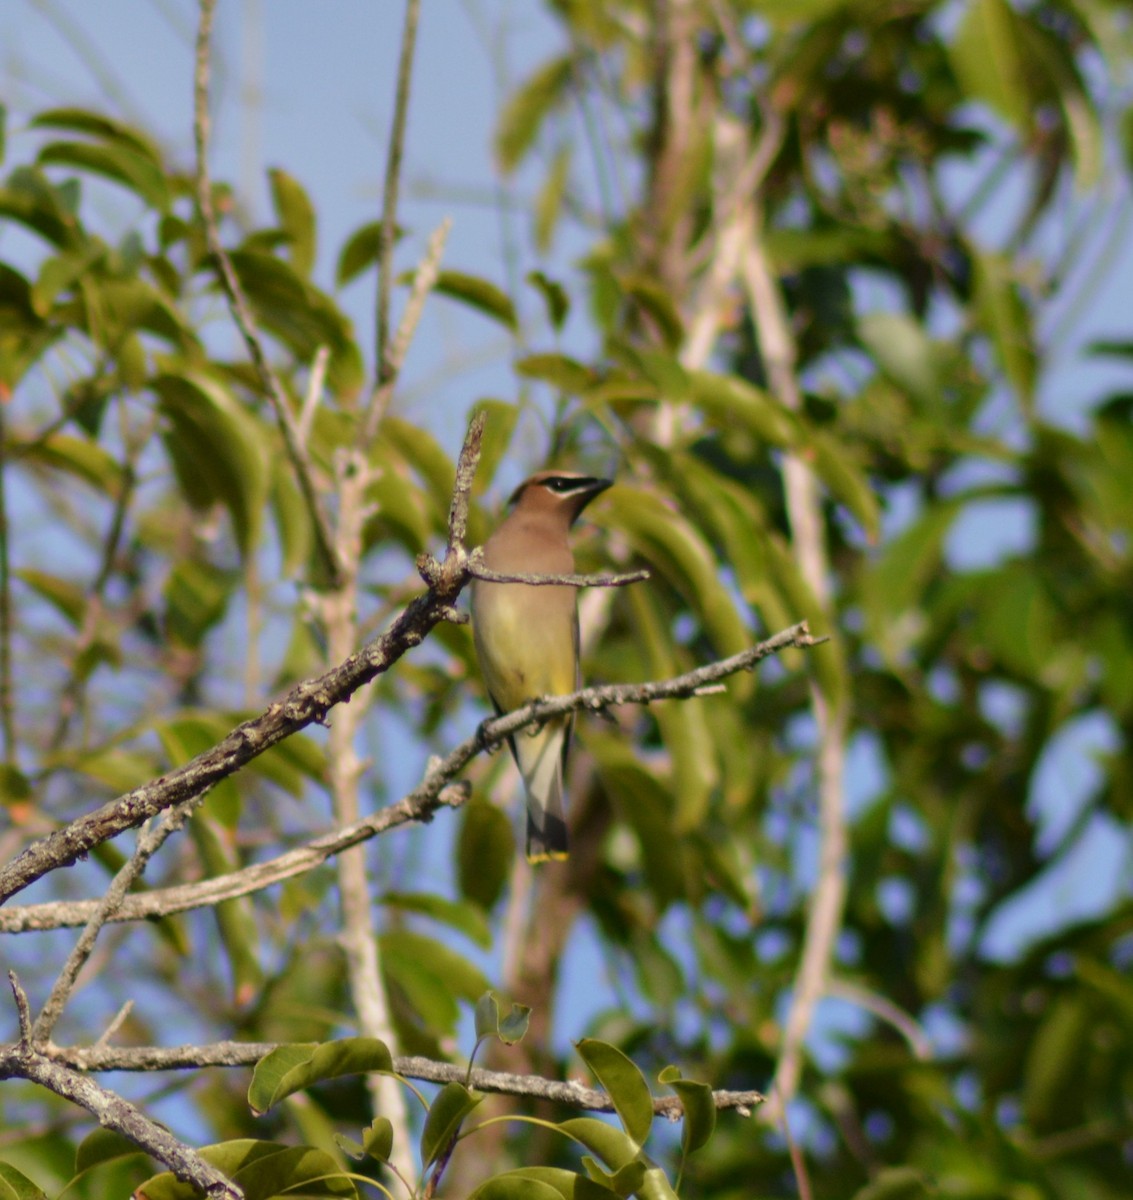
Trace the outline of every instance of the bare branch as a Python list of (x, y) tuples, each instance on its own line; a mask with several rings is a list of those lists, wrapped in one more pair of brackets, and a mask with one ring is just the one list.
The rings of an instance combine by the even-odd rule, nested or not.
[[(247, 1066), (254, 1064), (277, 1047), (272, 1043), (223, 1042), (200, 1046), (111, 1048), (49, 1047), (47, 1052), (54, 1061), (87, 1071), (148, 1071)], [(590, 1111), (613, 1111), (613, 1102), (604, 1092), (576, 1083), (473, 1067), (470, 1085), (478, 1091), (546, 1099)], [(398, 1056), (392, 1061), (395, 1072), (408, 1078), (436, 1083), (463, 1082), (469, 1077), (468, 1067), (415, 1056)], [(745, 1114), (766, 1099), (761, 1092), (753, 1091), (715, 1091), (713, 1095), (717, 1109), (735, 1109)], [(654, 1112), (671, 1120), (679, 1119), (684, 1109), (676, 1095), (653, 1099)]]
[(396, 235), (397, 205), (408, 108), (412, 67), (421, 0), (407, 0), (399, 61), (394, 113), (387, 153), (379, 248), (379, 279), (377, 315), (377, 385), (380, 389), (397, 371), (388, 359), (389, 343), (392, 250)]
[(385, 353), (386, 372), (372, 394), (360, 445), (367, 446), (371, 444), (382, 419), (387, 411), (406, 355), (423, 313), (425, 303), (436, 282), (445, 245), (452, 226), (451, 219), (445, 218), (431, 236), (424, 256), (415, 272), (408, 299), (394, 338)]
[[(330, 833), (272, 860), (213, 879), (127, 897), (112, 920), (125, 921), (168, 915), (244, 896), (306, 872), (352, 846), (404, 824), (431, 819), (439, 807), (460, 807), (467, 798), (467, 789), (453, 786), (451, 781), (480, 753), (522, 729), (574, 710), (598, 711), (614, 706), (694, 697), (733, 674), (751, 669), (764, 658), (790, 648), (811, 648), (827, 640), (812, 638), (804, 621), (738, 654), (666, 680), (642, 683), (593, 686), (571, 694), (539, 700), (505, 715), (485, 722), (479, 731), (439, 759), (431, 761), (421, 784), (398, 802), (344, 829)], [(97, 901), (46, 903), (32, 906), (0, 908), (0, 933), (28, 932), (84, 923)]]
[(170, 1169), (177, 1178), (198, 1188), (208, 1196), (230, 1200), (242, 1200), (243, 1191), (188, 1147), (126, 1100), (74, 1069), (33, 1048), (28, 1003), (15, 973), (10, 971), (9, 980), (16, 1003), (21, 1033), (19, 1043), (0, 1046), (0, 1080), (18, 1078), (37, 1083), (55, 1094), (80, 1106), (92, 1114), (101, 1125), (121, 1133)]
[(216, 0), (200, 0), (200, 15), (197, 40), (194, 88), (194, 137), (195, 141), (197, 198), (210, 250), (214, 256), (233, 318), (241, 333), (264, 390), (272, 403), (288, 456), (311, 516), (317, 547), (330, 578), (337, 581), (339, 568), (329, 524), (314, 485), (310, 463), (282, 384), (268, 361), (259, 329), (232, 263), (222, 243), (212, 197), (212, 187), (208, 164), (208, 151), (211, 123), (209, 114), (210, 42)]
[(0, 904), (53, 869), (69, 865), (97, 845), (180, 802), (200, 796), (277, 743), (313, 723), (322, 723), (330, 710), (398, 661), (406, 652), (420, 643), (437, 623), (454, 618), (454, 602), (468, 580), (468, 556), (461, 539), (466, 528), (468, 496), (478, 457), (483, 414), (473, 420), (459, 459), (450, 526), (449, 548), (442, 563), (425, 557), (418, 561), (430, 589), (410, 603), (384, 632), (322, 676), (297, 684), (282, 701), (271, 704), (262, 714), (239, 725), (219, 743), (168, 774), (147, 783), (31, 844), (0, 871)]
[(99, 933), (106, 922), (120, 907), (125, 896), (152, 856), (170, 835), (181, 828), (200, 798), (195, 798), (179, 805), (165, 814), (155, 830), (144, 828), (139, 835), (135, 852), (115, 876), (105, 895), (90, 917), (83, 932), (64, 965), (35, 1023), (32, 1033), (32, 1042), (37, 1045), (49, 1040), (82, 968), (89, 958)]
[(481, 548), (471, 554), (469, 569), (470, 575), (485, 582), (506, 583), (520, 583), (535, 586), (571, 586), (579, 588), (588, 587), (619, 587), (648, 580), (652, 575), (648, 570), (642, 569), (620, 574), (599, 573), (595, 574), (556, 574), (549, 575), (518, 573), (503, 573), (492, 571), (483, 565)]

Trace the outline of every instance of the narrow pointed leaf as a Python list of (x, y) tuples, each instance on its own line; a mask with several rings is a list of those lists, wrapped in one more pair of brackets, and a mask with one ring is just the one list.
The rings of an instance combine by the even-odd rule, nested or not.
[(511, 299), (498, 286), (483, 278), (460, 272), (443, 271), (438, 274), (434, 289), (437, 293), (461, 302), (504, 325), (514, 332), (518, 327), (518, 319)]

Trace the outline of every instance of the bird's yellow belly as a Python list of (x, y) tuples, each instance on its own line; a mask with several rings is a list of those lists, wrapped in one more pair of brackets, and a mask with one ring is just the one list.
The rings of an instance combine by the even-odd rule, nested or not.
[(575, 687), (573, 612), (554, 605), (535, 619), (531, 610), (530, 588), (519, 585), (495, 585), (501, 593), (493, 596), (491, 605), (474, 605), (473, 630), (478, 654), (489, 690), (498, 705), (506, 711), (537, 697), (572, 692)]

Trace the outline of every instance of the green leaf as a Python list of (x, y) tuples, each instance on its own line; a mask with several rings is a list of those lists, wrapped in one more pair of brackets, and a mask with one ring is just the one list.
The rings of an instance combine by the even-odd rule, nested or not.
[(1030, 85), (1031, 65), (1023, 57), (1023, 42), (1019, 31), (1020, 20), (1006, 0), (970, 0), (952, 46), (952, 60), (966, 91), (972, 98), (982, 100), (1025, 135), (1033, 121), (1033, 92)]
[(394, 1133), (392, 1123), (387, 1117), (378, 1116), (363, 1132), (363, 1145), (367, 1154), (381, 1162), (387, 1162), (392, 1152)]
[(80, 142), (52, 142), (42, 148), (37, 157), (37, 165), (60, 165), (98, 174), (122, 185), (135, 193), (149, 206), (163, 212), (170, 208), (171, 198), (166, 177), (161, 167), (150, 158), (125, 145), (119, 144), (96, 144)]
[(315, 262), (316, 252), (316, 219), (314, 209), (306, 192), (294, 178), (280, 169), (274, 168), (269, 171), (272, 199), (279, 221), (287, 236), (291, 262), (297, 272), (304, 277), (310, 276)]
[(982, 326), (990, 338), (998, 359), (1012, 386), (1025, 413), (1031, 412), (1034, 404), (1038, 359), (1030, 315), (1015, 278), (1011, 262), (1003, 255), (977, 252), (975, 256), (975, 297)]
[(659, 1082), (669, 1087), (680, 1097), (684, 1111), (682, 1130), (682, 1152), (687, 1155), (702, 1147), (710, 1140), (715, 1128), (717, 1112), (711, 1087), (704, 1083), (682, 1078), (678, 1067), (668, 1066), (658, 1076)]
[(96, 442), (62, 433), (55, 433), (44, 439), (22, 445), (14, 444), (9, 452), (15, 457), (67, 473), (84, 482), (100, 493), (116, 499), (124, 481), (122, 469), (108, 451)]
[(923, 1197), (935, 1196), (939, 1193), (936, 1188), (930, 1185), (923, 1172), (917, 1168), (909, 1166), (881, 1168), (871, 1182), (853, 1194), (852, 1200), (919, 1200)]
[(176, 562), (166, 581), (164, 592), (164, 632), (183, 647), (194, 649), (200, 648), (205, 635), (221, 621), (227, 610), (229, 600), (240, 580), (236, 572), (220, 568), (207, 561), (185, 558)]
[(236, 543), (245, 558), (257, 544), (268, 493), (269, 473), (268, 444), (264, 428), (218, 383), (200, 374), (189, 373), (160, 375), (152, 383), (168, 423), (163, 439), (185, 497), (194, 508), (203, 509), (220, 502), (229, 511)]
[(350, 282), (378, 260), (380, 249), (382, 223), (378, 221), (373, 221), (363, 225), (350, 236), (340, 252), (335, 277), (336, 286), (342, 287)]
[(1097, 1023), (1094, 1008), (1085, 994), (1067, 993), (1056, 998), (1043, 1018), (1026, 1057), (1023, 1084), (1023, 1109), (1028, 1126), (1039, 1132), (1053, 1131), (1063, 1117), (1063, 1099), (1085, 1062), (1089, 1060), (1089, 1043)]
[(477, 1040), (491, 1036), (496, 1037), (505, 1044), (510, 1045), (517, 1043), (525, 1036), (529, 1025), (531, 1008), (514, 1002), (507, 1016), (501, 1018), (499, 1001), (493, 992), (487, 992), (477, 1002), (475, 1008), (475, 1032)]
[(518, 321), (512, 300), (498, 286), (483, 278), (464, 273), (446, 270), (440, 272), (434, 285), (434, 291), (471, 307), (515, 332), (518, 328)]
[(653, 1101), (645, 1078), (633, 1062), (621, 1051), (613, 1046), (595, 1039), (584, 1039), (576, 1043), (576, 1049), (602, 1087), (609, 1095), (624, 1129), (637, 1148), (641, 1147), (647, 1138), (653, 1122)]
[(459, 1131), (465, 1119), (484, 1099), (484, 1095), (470, 1091), (460, 1083), (450, 1082), (441, 1089), (430, 1106), (421, 1136), (421, 1155), (423, 1166), (427, 1168), (443, 1154)]
[(404, 912), (410, 912), (427, 916), (463, 934), (485, 950), (491, 946), (491, 931), (481, 909), (472, 907), (462, 901), (453, 901), (433, 893), (411, 893), (389, 892), (380, 897), (380, 903)]
[(498, 123), (495, 139), (496, 156), (501, 169), (506, 173), (513, 171), (529, 151), (544, 121), (553, 110), (564, 101), (574, 73), (573, 56), (565, 55), (551, 60), (536, 71), (511, 97), (505, 106)]
[(127, 148), (160, 167), (163, 160), (156, 144), (145, 132), (116, 119), (86, 110), (77, 108), (59, 107), (38, 114), (28, 123), (31, 128), (48, 128), (83, 134), (98, 138), (107, 143), (120, 145)]
[(127, 1156), (137, 1155), (145, 1153), (139, 1145), (122, 1134), (108, 1128), (99, 1128), (86, 1136), (77, 1148), (74, 1169), (76, 1175), (103, 1163)]
[(509, 448), (520, 410), (516, 404), (496, 399), (481, 399), (473, 406), (473, 415), (483, 413), (486, 419), (481, 442), (481, 454), (473, 486), (473, 495), (480, 496), (490, 487), (499, 465)]
[(816, 431), (810, 435), (809, 446), (815, 472), (836, 499), (841, 502), (858, 521), (871, 542), (877, 541), (880, 531), (880, 511), (876, 493), (863, 472), (859, 470), (844, 445), (823, 433)]
[(590, 368), (565, 355), (549, 353), (528, 356), (515, 362), (515, 370), (524, 377), (537, 379), (547, 383), (567, 394), (582, 392), (599, 380), (597, 376)]
[(749, 633), (720, 577), (717, 562), (702, 535), (656, 493), (626, 484), (617, 484), (600, 501), (603, 524), (623, 531), (637, 552), (657, 569), (688, 602), (721, 655), (736, 653), (749, 643)]
[(0, 1200), (48, 1200), (47, 1194), (13, 1166), (0, 1159)]
[(896, 665), (924, 633), (924, 616), (921, 610), (922, 595), (941, 566), (944, 542), (958, 511), (957, 503), (941, 503), (931, 507), (907, 529), (889, 541), (880, 555), (868, 568), (862, 580), (862, 596), (871, 640), (891, 665)]
[[(270, 1200), (281, 1196), (312, 1197), (358, 1196), (353, 1182), (344, 1175), (335, 1159), (325, 1152), (306, 1146), (290, 1146), (250, 1139), (239, 1139), (202, 1148), (196, 1153), (242, 1187), (245, 1200)], [(180, 1182), (170, 1173), (164, 1173), (142, 1184), (135, 1193), (139, 1200), (199, 1200), (200, 1193), (190, 1184)]]
[(684, 329), (682, 320), (670, 293), (655, 280), (644, 275), (628, 275), (618, 279), (625, 292), (647, 315), (656, 329), (661, 335), (667, 348), (675, 353), (684, 342)]
[(87, 599), (85, 590), (70, 581), (48, 573), (32, 569), (13, 571), (15, 576), (62, 615), (75, 629), (81, 625), (87, 606)]
[(403, 961), (415, 961), (443, 980), (453, 994), (474, 1004), (489, 987), (488, 981), (480, 969), (451, 947), (437, 940), (408, 929), (388, 929), (380, 935), (382, 952)]
[(35, 167), (21, 167), (12, 172), (5, 187), (0, 187), (0, 216), (19, 222), (58, 248), (74, 248), (81, 245), (86, 237), (67, 201), (65, 189), (54, 185), (41, 170)]
[(604, 1170), (590, 1156), (583, 1156), (582, 1162), (591, 1179), (605, 1187), (618, 1196), (627, 1197), (638, 1191), (644, 1182), (647, 1171), (646, 1162), (636, 1159), (630, 1162), (612, 1174)]
[(569, 1118), (559, 1123), (559, 1129), (566, 1135), (577, 1141), (599, 1157), (607, 1167), (615, 1172), (637, 1157), (639, 1149), (623, 1130), (593, 1117)]
[(938, 350), (920, 323), (906, 313), (890, 312), (876, 312), (862, 316), (858, 322), (858, 338), (884, 375), (916, 401), (919, 406), (928, 409), (941, 403), (942, 381)]
[[(234, 1006), (245, 1008), (262, 988), (264, 976), (260, 961), (261, 936), (254, 917), (250, 897), (239, 897), (218, 904), (213, 913), (229, 968)], [(239, 795), (233, 788), (230, 803), (231, 814), (223, 822), (212, 816), (218, 803), (215, 791), (210, 794), (204, 812), (197, 814), (190, 824), (190, 832), (208, 877), (220, 877), (236, 869), (241, 864), (233, 848), (230, 833), (240, 810)], [(220, 805), (228, 799), (222, 792)]]
[[(577, 1197), (581, 1200), (588, 1197), (587, 1193), (572, 1189), (568, 1191), (533, 1176), (529, 1173), (530, 1169), (519, 1169), (493, 1178), (478, 1186), (470, 1196), (468, 1200), (563, 1200), (570, 1197)], [(605, 1198), (613, 1194), (602, 1188), (597, 1195)]]
[(323, 1080), (349, 1075), (373, 1072), (393, 1073), (392, 1057), (384, 1043), (375, 1038), (353, 1037), (321, 1044), (302, 1044), (277, 1047), (257, 1063), (248, 1092), (248, 1103), (257, 1116), (265, 1113), (287, 1096)]
[(332, 299), (298, 273), (290, 263), (273, 254), (253, 246), (230, 252), (230, 259), (258, 319), (266, 330), (281, 341), (304, 364), (310, 364), (321, 345), (331, 350), (328, 378), (330, 389), (342, 398), (354, 397), (362, 385), (365, 373), (351, 323)]
[(536, 248), (542, 256), (549, 254), (553, 244), (554, 232), (562, 212), (570, 172), (572, 149), (569, 141), (556, 151), (545, 179), (536, 196), (534, 207), (534, 238)]
[(556, 333), (561, 332), (570, 310), (570, 298), (564, 287), (541, 271), (532, 271), (525, 277), (540, 293), (544, 301), (551, 326)]
[(490, 911), (496, 904), (507, 882), (516, 851), (514, 833), (508, 817), (491, 802), (473, 799), (465, 808), (454, 850), (458, 883), (461, 895), (481, 906), (484, 911)]
[(768, 393), (735, 376), (717, 374), (705, 371), (691, 371), (689, 375), (692, 401), (718, 429), (725, 430), (737, 423), (744, 425), (760, 440), (769, 445), (784, 447), (796, 443), (800, 438), (800, 429), (795, 415), (772, 399)]

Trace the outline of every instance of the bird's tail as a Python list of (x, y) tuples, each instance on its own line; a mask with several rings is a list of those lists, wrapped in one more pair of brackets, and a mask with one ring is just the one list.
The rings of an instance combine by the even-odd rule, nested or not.
[(528, 739), (522, 732), (516, 738), (519, 763), (527, 797), (527, 834), (526, 857), (532, 863), (568, 857), (568, 841), (563, 798), (563, 746), (567, 731), (563, 726), (548, 725)]

